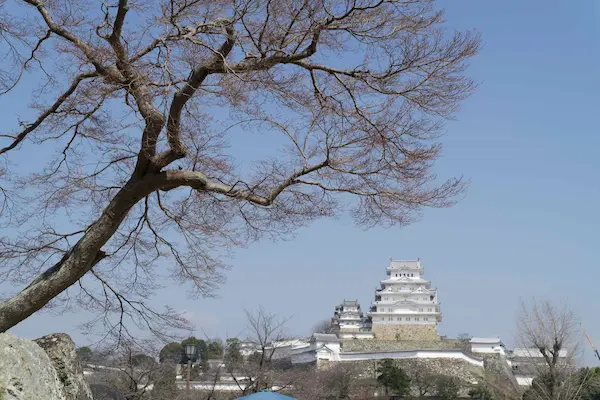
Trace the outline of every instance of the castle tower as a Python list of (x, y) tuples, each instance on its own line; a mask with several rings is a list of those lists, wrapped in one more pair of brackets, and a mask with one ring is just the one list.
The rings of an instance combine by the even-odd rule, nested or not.
[(371, 323), (369, 319), (363, 315), (358, 301), (354, 300), (353, 301), (345, 300), (341, 304), (335, 307), (334, 315), (331, 320), (331, 325), (332, 331), (336, 333), (339, 338), (357, 338), (366, 339), (374, 337), (371, 332)]
[(368, 315), (372, 320), (372, 331), (376, 339), (383, 340), (439, 340), (437, 329), (437, 323), (441, 321), (441, 315), (436, 289), (431, 287), (431, 282), (422, 278), (424, 272), (419, 259), (412, 261), (397, 261), (391, 260), (386, 270), (388, 278), (380, 281), (381, 287), (375, 291), (375, 300)]

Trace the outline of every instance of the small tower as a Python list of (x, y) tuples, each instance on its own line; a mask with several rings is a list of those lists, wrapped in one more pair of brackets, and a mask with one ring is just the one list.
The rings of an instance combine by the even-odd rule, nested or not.
[(344, 300), (341, 304), (335, 307), (334, 315), (331, 320), (332, 331), (337, 334), (340, 339), (345, 338), (372, 338), (370, 319), (364, 316), (361, 310), (360, 305), (357, 300)]
[(399, 261), (391, 260), (386, 270), (388, 278), (380, 281), (381, 287), (375, 291), (375, 300), (368, 315), (372, 321), (372, 331), (376, 339), (383, 340), (439, 340), (439, 335), (437, 331), (437, 323), (441, 321), (442, 316), (436, 289), (431, 287), (431, 282), (422, 278), (424, 272), (419, 259), (408, 261)]

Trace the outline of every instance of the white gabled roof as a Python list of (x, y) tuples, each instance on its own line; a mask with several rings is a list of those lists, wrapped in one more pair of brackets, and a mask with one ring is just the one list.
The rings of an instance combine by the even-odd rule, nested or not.
[(387, 268), (388, 270), (393, 269), (408, 269), (413, 270), (422, 269), (419, 259), (415, 260), (395, 260), (391, 259), (390, 262), (389, 266)]
[[(543, 356), (539, 349), (535, 348), (514, 348), (512, 351), (512, 356), (515, 357), (523, 357), (527, 358), (534, 357), (541, 357)], [(566, 349), (563, 349), (559, 350), (559, 357), (567, 357), (568, 353)]]
[(478, 337), (474, 337), (470, 339), (470, 343), (492, 344), (502, 344), (502, 343), (501, 339), (497, 337), (495, 338), (486, 338)]

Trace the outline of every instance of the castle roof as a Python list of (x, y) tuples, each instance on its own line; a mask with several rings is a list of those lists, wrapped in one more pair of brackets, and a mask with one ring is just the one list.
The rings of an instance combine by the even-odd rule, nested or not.
[(330, 342), (334, 342), (338, 343), (342, 341), (334, 334), (313, 333), (311, 340), (312, 341)]
[(388, 265), (387, 270), (396, 269), (420, 270), (424, 269), (420, 266), (420, 261), (419, 259), (415, 260), (392, 260), (391, 258), (389, 266)]
[(502, 344), (501, 339), (497, 337), (495, 338), (486, 338), (478, 337), (474, 337), (470, 339), (470, 343), (492, 344)]

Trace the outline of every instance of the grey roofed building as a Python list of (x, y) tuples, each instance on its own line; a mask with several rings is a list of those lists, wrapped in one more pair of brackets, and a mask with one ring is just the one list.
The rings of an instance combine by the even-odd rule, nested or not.
[(342, 341), (334, 334), (314, 333), (313, 334), (311, 338), (311, 341), (333, 342), (338, 343)]

